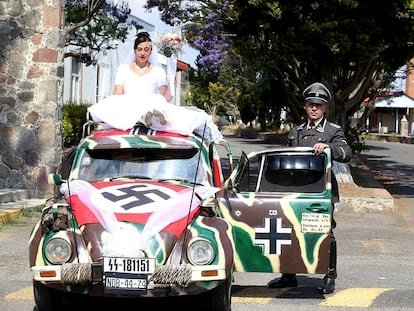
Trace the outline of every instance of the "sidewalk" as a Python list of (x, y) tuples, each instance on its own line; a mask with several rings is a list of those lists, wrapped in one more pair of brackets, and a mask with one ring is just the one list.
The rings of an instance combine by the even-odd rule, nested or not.
[(340, 212), (370, 213), (387, 212), (394, 212), (394, 201), (392, 196), (383, 186), (379, 181), (375, 179), (367, 163), (365, 163), (360, 157), (353, 157), (349, 165), (353, 181), (353, 183), (339, 183), (340, 202), (336, 204), (335, 211)]

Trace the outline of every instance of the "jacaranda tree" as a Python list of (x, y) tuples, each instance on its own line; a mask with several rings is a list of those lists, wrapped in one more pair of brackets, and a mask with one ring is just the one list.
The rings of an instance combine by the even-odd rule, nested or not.
[(333, 90), (334, 102), (329, 107), (328, 118), (345, 126), (349, 118), (359, 108), (362, 101), (369, 96), (373, 98), (388, 84), (393, 72), (405, 64), (410, 65), (410, 60), (414, 55), (414, 20), (412, 0), (351, 0), (345, 1), (333, 0), (311, 1), (287, 0), (272, 1), (264, 0), (220, 0), (214, 1), (148, 0), (147, 8), (159, 8), (163, 21), (173, 24), (182, 23), (189, 43), (201, 51), (197, 70), (201, 71), (200, 77), (205, 77), (209, 80), (226, 78), (228, 84), (240, 90), (241, 103), (247, 104), (262, 119), (268, 119), (270, 114), (285, 108), (291, 121), (298, 122), (303, 115), (301, 92), (307, 84), (317, 81), (327, 84)]

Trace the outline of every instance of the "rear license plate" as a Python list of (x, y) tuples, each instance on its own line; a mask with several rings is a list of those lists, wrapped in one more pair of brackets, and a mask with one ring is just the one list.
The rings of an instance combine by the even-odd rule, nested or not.
[(155, 270), (155, 258), (141, 258), (119, 257), (104, 257), (104, 274), (108, 272), (122, 273), (139, 274), (152, 274)]
[(147, 293), (147, 282), (148, 284), (147, 275), (142, 274), (140, 275), (135, 275), (119, 273), (105, 273), (104, 276), (104, 292), (111, 294), (121, 294), (144, 295)]

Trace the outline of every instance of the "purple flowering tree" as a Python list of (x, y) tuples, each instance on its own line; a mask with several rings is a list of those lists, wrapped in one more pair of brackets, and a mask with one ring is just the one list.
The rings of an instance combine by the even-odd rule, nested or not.
[(146, 2), (148, 8), (158, 7), (163, 20), (172, 24), (183, 23), (188, 42), (200, 50), (197, 73), (200, 80), (205, 79), (208, 83), (200, 83), (200, 90), (205, 89), (209, 83), (222, 81), (239, 89), (238, 105), (241, 110), (246, 107), (253, 108), (246, 115), (258, 114), (261, 125), (273, 119), (278, 119), (282, 108), (287, 111), (288, 122), (298, 123), (303, 116), (301, 91), (309, 84), (316, 81), (323, 82), (331, 88), (334, 98), (328, 110), (328, 118), (346, 127), (347, 121), (360, 107), (363, 100), (388, 84), (387, 73), (392, 74), (405, 64), (412, 69), (410, 62), (414, 55), (414, 11), (410, 1), (400, 0), (368, 0), (342, 1), (329, 0), (317, 1), (281, 0), (277, 1), (259, 0), (252, 1), (244, 0), (233, 1), (227, 0), (208, 1), (150, 0)]

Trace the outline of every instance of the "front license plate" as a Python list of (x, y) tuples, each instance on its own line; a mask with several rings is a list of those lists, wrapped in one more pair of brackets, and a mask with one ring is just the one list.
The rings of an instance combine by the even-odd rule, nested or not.
[(105, 274), (104, 283), (105, 293), (116, 294), (124, 294), (143, 295), (147, 293), (147, 275), (137, 275), (114, 273)]
[(140, 274), (152, 274), (155, 270), (155, 258), (141, 258), (119, 257), (104, 257), (104, 273), (111, 272), (121, 273)]

